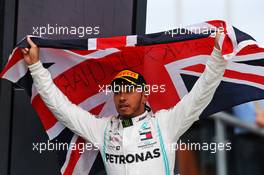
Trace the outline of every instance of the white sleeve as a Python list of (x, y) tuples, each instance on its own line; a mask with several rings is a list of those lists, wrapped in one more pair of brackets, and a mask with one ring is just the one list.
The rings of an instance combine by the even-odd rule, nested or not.
[(70, 102), (68, 98), (62, 93), (54, 83), (52, 79), (49, 71), (43, 67), (40, 61), (32, 65), (28, 66), (32, 76), (34, 84), (43, 101), (44, 101), (46, 105), (49, 109), (60, 122), (67, 127), (76, 134), (93, 143), (98, 143), (98, 139), (101, 139), (101, 134), (103, 129), (107, 122), (107, 119), (103, 118), (98, 118), (80, 107)]
[(214, 49), (211, 55), (211, 58), (207, 61), (205, 70), (195, 84), (190, 92), (182, 98), (180, 102), (175, 106), (168, 110), (162, 110), (157, 112), (156, 114), (162, 128), (167, 129), (167, 137), (175, 141), (197, 120), (203, 111), (212, 99), (215, 92), (223, 77), (224, 72), (226, 67), (228, 63), (222, 56), (220, 51), (215, 48)]

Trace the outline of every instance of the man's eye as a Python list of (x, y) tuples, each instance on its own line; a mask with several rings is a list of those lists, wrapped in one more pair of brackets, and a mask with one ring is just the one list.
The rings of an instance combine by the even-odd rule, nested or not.
[(130, 86), (126, 88), (126, 92), (131, 93), (129, 92), (134, 92), (134, 87), (132, 86)]
[(114, 94), (120, 94), (121, 93), (120, 89), (119, 91), (114, 91)]

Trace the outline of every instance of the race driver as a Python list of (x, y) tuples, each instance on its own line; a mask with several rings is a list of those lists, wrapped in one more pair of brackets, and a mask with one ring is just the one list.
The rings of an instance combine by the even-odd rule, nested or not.
[[(116, 109), (120, 115), (101, 118), (93, 115), (80, 107), (70, 102), (66, 96), (59, 90), (53, 82), (49, 71), (43, 67), (39, 57), (39, 49), (31, 39), (27, 38), (30, 48), (26, 48), (22, 49), (25, 61), (28, 65), (35, 87), (45, 103), (59, 121), (75, 133), (80, 136), (96, 145), (99, 145), (100, 152), (102, 156), (106, 170), (109, 175), (174, 175), (175, 152), (172, 148), (180, 137), (195, 121), (199, 119), (199, 116), (209, 103), (213, 97), (215, 91), (222, 79), (227, 63), (222, 56), (218, 42), (220, 34), (217, 33), (215, 40), (215, 46), (211, 55), (211, 58), (207, 61), (205, 70), (188, 94), (184, 96), (178, 104), (169, 109), (157, 111), (154, 115), (146, 108), (147, 96), (145, 92), (135, 90), (135, 89), (122, 88), (118, 91), (114, 91), (113, 98)], [(138, 73), (131, 70), (124, 70), (118, 74), (111, 83), (122, 86), (127, 85), (134, 85), (138, 87), (144, 87), (146, 83), (143, 76)]]

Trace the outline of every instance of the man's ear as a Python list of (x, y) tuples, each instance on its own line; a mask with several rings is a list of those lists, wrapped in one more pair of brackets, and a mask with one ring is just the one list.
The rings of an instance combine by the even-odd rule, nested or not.
[(143, 98), (142, 102), (145, 104), (148, 100), (149, 96), (146, 92), (143, 92)]

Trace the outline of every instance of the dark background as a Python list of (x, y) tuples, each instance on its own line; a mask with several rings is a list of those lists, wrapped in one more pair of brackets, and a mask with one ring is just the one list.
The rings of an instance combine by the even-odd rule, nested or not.
[[(93, 27), (98, 26), (100, 33), (97, 35), (85, 35), (84, 38), (93, 37), (103, 37), (119, 35), (136, 34), (141, 34), (145, 32), (146, 12), (146, 0), (80, 0), (76, 1), (68, 0), (44, 0), (40, 1), (28, 0), (0, 0), (0, 71), (1, 71), (16, 43), (26, 35), (33, 33), (33, 27), (47, 26), (47, 24), (54, 26), (76, 26)], [(32, 151), (32, 142), (46, 142), (48, 138), (35, 112), (31, 107), (30, 100), (23, 89), (18, 88), (7, 81), (0, 79), (0, 171), (0, 175), (21, 175), (25, 174), (29, 175), (33, 174), (44, 175), (48, 175), (59, 174), (60, 168), (57, 156), (55, 152), (45, 152), (41, 154), (37, 152)], [(78, 35), (46, 35), (43, 37), (56, 38), (78, 38)], [(96, 174), (102, 167), (99, 158), (97, 164), (93, 168), (92, 174)]]

